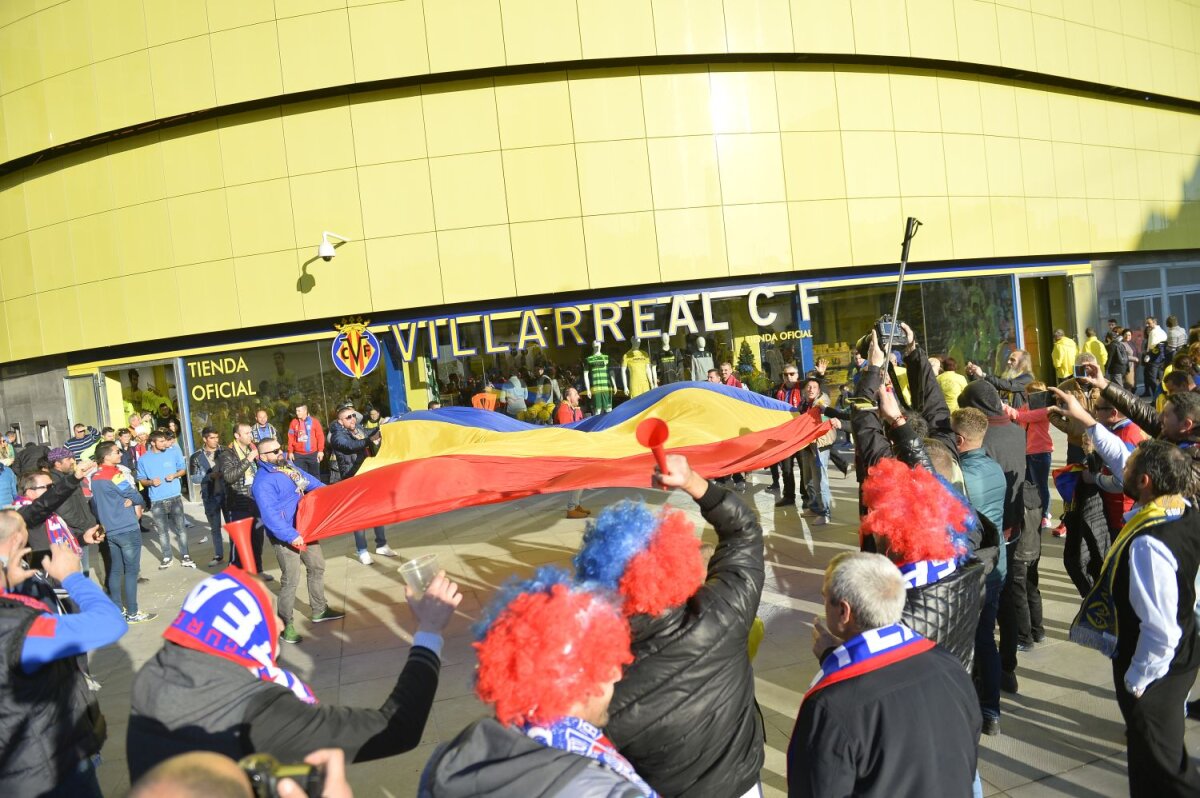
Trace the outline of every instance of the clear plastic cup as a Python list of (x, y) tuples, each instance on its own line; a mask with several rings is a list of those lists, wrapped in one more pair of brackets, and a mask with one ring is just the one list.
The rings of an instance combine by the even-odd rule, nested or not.
[(439, 570), (438, 554), (427, 554), (405, 562), (400, 566), (399, 571), (406, 583), (416, 595), (423, 594)]

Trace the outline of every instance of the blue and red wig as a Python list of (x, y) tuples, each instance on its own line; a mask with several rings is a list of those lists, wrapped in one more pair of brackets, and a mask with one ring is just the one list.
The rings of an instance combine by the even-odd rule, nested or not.
[(481, 700), (493, 706), (498, 721), (515, 726), (553, 723), (568, 714), (572, 706), (602, 692), (605, 684), (619, 679), (620, 669), (632, 662), (630, 627), (613, 600), (595, 587), (575, 583), (566, 570), (544, 566), (529, 580), (510, 580), (502, 586), (473, 629), (479, 662), (476, 674), (476, 691)]
[(656, 513), (641, 502), (623, 501), (603, 510), (588, 526), (583, 539), (583, 546), (574, 561), (577, 577), (617, 592), (622, 598), (625, 615), (646, 614), (656, 616), (671, 608), (680, 606), (697, 591), (704, 581), (705, 568), (694, 526), (681, 510), (666, 508)]
[(899, 566), (927, 560), (965, 560), (970, 554), (969, 534), (979, 524), (975, 512), (964, 498), (939, 476), (920, 466), (912, 468), (895, 459), (885, 459), (872, 466), (862, 488), (863, 503), (868, 509), (861, 522), (861, 532), (887, 538), (887, 555)]

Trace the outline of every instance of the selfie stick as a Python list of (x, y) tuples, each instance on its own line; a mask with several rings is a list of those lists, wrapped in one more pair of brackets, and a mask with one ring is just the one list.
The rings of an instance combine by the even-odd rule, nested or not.
[(889, 362), (892, 343), (898, 323), (901, 292), (906, 268), (909, 256), (910, 246), (912, 240), (922, 223), (914, 217), (908, 217), (906, 221), (906, 228), (902, 246), (902, 251), (897, 286), (891, 318), (892, 322), (887, 340), (883, 350), (888, 356)]

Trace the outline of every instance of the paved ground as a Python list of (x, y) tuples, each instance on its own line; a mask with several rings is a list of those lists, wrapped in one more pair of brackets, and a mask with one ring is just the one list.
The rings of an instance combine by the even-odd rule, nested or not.
[[(1126, 796), (1123, 727), (1112, 692), (1110, 665), (1098, 654), (1065, 641), (1079, 598), (1061, 566), (1061, 542), (1047, 537), (1041, 569), (1048, 641), (1020, 658), (1020, 695), (1003, 697), (1003, 736), (983, 738), (980, 766), (986, 794), (1016, 796)], [(389, 528), (389, 540), (406, 558), (433, 551), (464, 589), (465, 599), (448, 632), (438, 696), (420, 747), (404, 756), (351, 767), (350, 777), (357, 796), (413, 796), (420, 771), (432, 750), (486, 710), (473, 696), (470, 682), (474, 661), (467, 629), (497, 585), (512, 574), (528, 575), (542, 563), (567, 564), (579, 543), (585, 523), (563, 519), (563, 497), (543, 496), (504, 505), (470, 509)], [(776, 510), (765, 473), (758, 473), (746, 498), (760, 513), (766, 535), (767, 579), (760, 612), (768, 630), (755, 664), (758, 697), (767, 725), (767, 752), (762, 776), (767, 795), (786, 795), (785, 752), (799, 701), (817, 667), (811, 651), (810, 623), (822, 609), (820, 586), (824, 565), (837, 551), (856, 547), (856, 482), (834, 474), (835, 524), (810, 528), (793, 510)], [(386, 698), (405, 660), (414, 624), (406, 606), (397, 562), (382, 559), (369, 568), (352, 559), (352, 540), (347, 536), (326, 544), (326, 586), (331, 603), (348, 614), (344, 621), (315, 626), (299, 620), (304, 643), (283, 649), (283, 663), (307, 680), (323, 702), (376, 707)], [(186, 593), (205, 573), (174, 568), (157, 572), (148, 536), (143, 566), (151, 581), (140, 593), (141, 607), (161, 613), (157, 621), (133, 627), (120, 643), (92, 656), (93, 671), (105, 686), (99, 695), (111, 729), (100, 774), (106, 796), (126, 794), (125, 738), (132, 673), (161, 646), (161, 632), (174, 617)], [(687, 497), (652, 491), (606, 490), (587, 493), (584, 504), (594, 510), (626, 496), (639, 495), (652, 504), (668, 501), (691, 512), (702, 527), (698, 512)], [(1193, 755), (1200, 750), (1200, 723), (1190, 723), (1188, 742)], [(193, 547), (193, 556), (203, 564), (212, 556), (210, 543)], [(297, 615), (307, 615), (306, 590), (301, 585)], [(201, 520), (191, 531), (194, 541), (207, 532)], [(279, 576), (271, 554), (267, 569)], [(711, 529), (704, 529), (705, 540), (716, 540)]]

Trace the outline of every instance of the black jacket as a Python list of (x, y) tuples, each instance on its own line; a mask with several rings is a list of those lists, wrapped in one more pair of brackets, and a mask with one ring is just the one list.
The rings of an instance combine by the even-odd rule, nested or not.
[[(1102, 396), (1148, 435), (1159, 439), (1164, 434), (1160, 415), (1153, 405), (1143, 402), (1136, 396), (1111, 380), (1102, 391)], [(1200, 496), (1200, 445), (1192, 445), (1182, 449), (1192, 460), (1192, 485), (1188, 493), (1189, 497)], [(1194, 444), (1200, 444), (1200, 436), (1195, 436), (1190, 442)]]
[(643, 795), (631, 782), (589, 758), (546, 746), (489, 717), (471, 724), (448, 743), (439, 747), (427, 763), (418, 788), (420, 798), (575, 798), (635, 798)]
[(1024, 429), (1010, 421), (1005, 414), (996, 388), (986, 381), (977, 380), (968, 384), (958, 398), (960, 408), (976, 408), (988, 416), (989, 427), (985, 435), (984, 446), (987, 454), (1002, 467), (1006, 480), (1006, 494), (1004, 520), (1004, 529), (1011, 532), (1010, 541), (1014, 542), (1020, 537), (1024, 514), (1024, 501), (1021, 487), (1026, 471), (1026, 434)]
[(376, 449), (371, 437), (371, 431), (362, 430), (364, 437), (360, 439), (355, 437), (352, 433), (340, 424), (335, 422), (331, 427), (329, 446), (333, 450), (341, 478), (345, 479), (355, 475), (365, 460), (375, 454)]
[(1016, 409), (1024, 408), (1027, 403), (1026, 392), (1028, 385), (1035, 379), (1031, 373), (1024, 373), (1012, 378), (1006, 378), (990, 374), (985, 375), (984, 379), (1000, 392), (1008, 393), (1007, 402)]
[(806, 798), (922, 796), (970, 796), (975, 773), (982, 718), (971, 678), (955, 657), (938, 646), (930, 650), (863, 675), (827, 686), (803, 700), (788, 750), (788, 796)]
[(754, 694), (754, 676), (747, 653), (748, 636), (758, 608), (764, 582), (763, 535), (754, 513), (730, 492), (712, 482), (698, 504), (706, 520), (714, 526), (719, 539), (704, 585), (683, 605), (656, 617), (641, 615), (631, 619), (635, 660), (615, 688), (606, 732), (643, 778), (662, 795), (713, 798), (742, 795), (758, 782), (764, 759), (764, 727)]
[(1107, 344), (1108, 358), (1105, 367), (1105, 371), (1109, 378), (1122, 382), (1129, 366), (1129, 354), (1123, 342), (1115, 339), (1111, 344)]
[(221, 472), (221, 479), (225, 489), (224, 494), (225, 510), (239, 518), (258, 516), (258, 509), (252, 493), (252, 481), (249, 485), (246, 480), (247, 475), (256, 464), (256, 460), (240, 458), (236, 449), (231, 446), (220, 448), (215, 460), (215, 467)]
[[(88, 500), (84, 497), (82, 489), (76, 480), (76, 487), (58, 509), (57, 513), (68, 526), (76, 537), (80, 538), (84, 532), (97, 524), (97, 520), (90, 507)], [(55, 483), (63, 482), (67, 479), (66, 475), (52, 468), (50, 472), (51, 479)]]
[(972, 669), (976, 630), (981, 612), (986, 572), (984, 562), (972, 559), (949, 576), (933, 584), (908, 589), (902, 619), (904, 624), (919, 634), (936, 642), (956, 657), (968, 672)]
[(131, 782), (136, 780), (149, 769), (176, 754), (197, 750), (219, 752), (236, 760), (252, 752), (270, 753), (282, 762), (299, 762), (316, 748), (335, 747), (345, 749), (347, 761), (362, 762), (395, 755), (415, 748), (420, 741), (437, 687), (440, 665), (438, 657), (426, 647), (413, 647), (388, 699), (377, 709), (305, 704), (286, 687), (262, 680), (237, 663), (168, 642), (133, 678), (127, 742), (127, 756)]
[(44, 525), (47, 519), (61, 507), (79, 489), (81, 482), (72, 473), (63, 476), (62, 480), (54, 481), (50, 488), (43, 492), (40, 497), (28, 505), (18, 508), (17, 512), (25, 521), (29, 535), (28, 546), (35, 552), (50, 550), (49, 539)]

